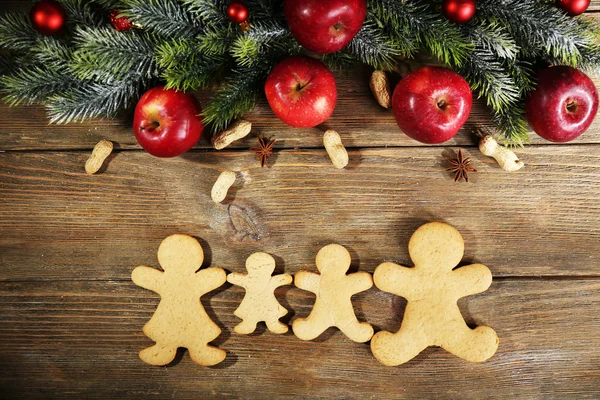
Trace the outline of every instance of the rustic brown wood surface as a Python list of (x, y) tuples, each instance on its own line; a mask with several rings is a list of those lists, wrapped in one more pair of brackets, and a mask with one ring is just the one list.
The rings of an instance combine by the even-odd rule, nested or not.
[[(127, 119), (49, 127), (42, 107), (0, 107), (0, 399), (8, 398), (339, 398), (600, 398), (600, 117), (585, 135), (568, 145), (553, 145), (532, 135), (533, 144), (517, 151), (527, 167), (515, 173), (506, 173), (476, 149), (476, 128), (491, 127), (486, 111), (479, 103), (464, 131), (443, 146), (423, 146), (405, 137), (397, 128), (390, 112), (379, 108), (368, 89), (368, 68), (359, 68), (348, 75), (338, 75), (339, 101), (333, 118), (318, 129), (294, 130), (278, 122), (263, 101), (248, 117), (256, 125), (251, 137), (224, 151), (212, 151), (206, 138), (191, 152), (177, 159), (159, 160), (143, 152), (136, 143)], [(249, 337), (232, 332), (239, 319), (232, 314), (243, 298), (243, 289), (228, 284), (202, 298), (204, 306), (224, 332), (214, 343), (228, 352), (225, 362), (213, 368), (198, 367), (183, 351), (171, 366), (158, 368), (143, 364), (136, 353), (153, 343), (141, 332), (159, 302), (158, 296), (131, 283), (131, 270), (138, 265), (158, 266), (155, 254), (162, 239), (176, 232), (199, 237), (206, 253), (205, 264), (243, 273), (246, 258), (255, 251), (266, 251), (277, 259), (277, 272), (294, 273), (300, 269), (315, 269), (314, 258), (321, 246), (339, 242), (351, 251), (354, 270), (372, 271), (383, 260), (412, 265), (406, 249), (411, 233), (424, 222), (442, 220), (458, 228), (466, 240), (464, 263), (479, 262), (489, 266), (495, 278), (489, 291), (459, 301), (464, 316), (471, 325), (484, 324), (494, 327), (500, 338), (499, 352), (486, 363), (472, 364), (432, 347), (410, 362), (391, 369), (376, 362), (367, 345), (352, 342), (332, 328), (316, 341), (304, 342), (289, 334), (275, 335), (261, 328)], [(373, 288), (354, 297), (357, 315), (379, 329), (398, 330), (406, 301)], [(346, 170), (335, 170), (320, 143), (324, 128), (336, 129), (349, 149), (350, 163)], [(291, 312), (284, 320), (308, 316), (315, 296), (290, 286), (277, 289), (278, 298)], [(470, 184), (452, 182), (444, 157), (461, 147), (477, 169)], [(102, 138), (114, 141), (117, 149), (100, 175), (86, 175), (83, 167), (92, 147)], [(214, 204), (210, 198), (211, 185), (223, 169), (238, 170), (238, 178), (224, 204)], [(261, 168), (248, 147), (255, 144), (258, 132), (280, 139), (268, 168)], [(600, 0), (592, 0), (590, 15), (600, 19)], [(19, 7), (20, 1), (1, 1), (0, 6)], [(198, 95), (206, 101), (209, 91)]]

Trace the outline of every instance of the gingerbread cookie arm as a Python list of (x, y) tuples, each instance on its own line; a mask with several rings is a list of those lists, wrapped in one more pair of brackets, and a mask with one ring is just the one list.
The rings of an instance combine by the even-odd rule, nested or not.
[(132, 280), (136, 285), (141, 287), (155, 292), (159, 294), (163, 284), (163, 272), (151, 267), (145, 266), (137, 266), (132, 272), (131, 276)]
[(303, 270), (297, 272), (294, 278), (294, 284), (299, 288), (317, 294), (319, 288), (320, 276), (319, 274)]
[(379, 289), (386, 292), (392, 293), (398, 296), (403, 297), (409, 300), (414, 297), (415, 289), (419, 287), (419, 285), (414, 276), (415, 276), (414, 269), (405, 267), (391, 262), (386, 262), (379, 265), (375, 270), (373, 276), (375, 286)]
[(231, 284), (243, 287), (245, 289), (247, 289), (247, 275), (242, 274), (238, 273), (231, 273), (227, 275), (227, 282), (231, 283)]
[(227, 281), (227, 277), (225, 271), (221, 268), (215, 267), (211, 267), (206, 269), (198, 271), (195, 275), (196, 284), (200, 292), (200, 296), (220, 287)]
[(452, 284), (458, 288), (457, 293), (460, 297), (463, 297), (483, 292), (489, 288), (492, 282), (492, 275), (490, 270), (484, 264), (472, 264), (454, 270), (450, 275), (452, 280)]
[(373, 285), (373, 278), (371, 274), (367, 272), (356, 272), (348, 275), (349, 286), (353, 288), (354, 292), (357, 293), (370, 289)]
[(273, 289), (278, 288), (278, 287), (292, 284), (293, 280), (292, 276), (288, 274), (282, 274), (280, 275), (272, 276), (269, 283)]

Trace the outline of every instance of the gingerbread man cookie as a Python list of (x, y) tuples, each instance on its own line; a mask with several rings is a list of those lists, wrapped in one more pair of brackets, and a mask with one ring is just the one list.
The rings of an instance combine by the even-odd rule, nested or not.
[(464, 243), (461, 235), (456, 229), (444, 223), (435, 222), (426, 224), (417, 229), (409, 241), (409, 254), (416, 267), (408, 268), (392, 263), (383, 263), (376, 268), (374, 275), (374, 283), (379, 289), (406, 298), (408, 302), (400, 330), (395, 333), (381, 331), (374, 335), (371, 342), (371, 348), (374, 355), (381, 363), (390, 366), (398, 365), (409, 361), (429, 346), (439, 346), (459, 357), (472, 362), (482, 362), (493, 356), (498, 346), (498, 337), (493, 329), (485, 326), (480, 326), (474, 329), (469, 328), (461, 315), (457, 302), (460, 298), (482, 292), (488, 289), (492, 281), (492, 275), (488, 268), (481, 264), (473, 264), (453, 270), (463, 257)]
[(240, 305), (233, 314), (243, 320), (233, 330), (241, 334), (249, 334), (255, 331), (257, 323), (264, 321), (271, 332), (282, 334), (288, 332), (288, 326), (278, 320), (289, 312), (276, 300), (274, 292), (277, 287), (291, 284), (293, 280), (292, 275), (286, 274), (271, 276), (275, 269), (275, 260), (268, 254), (260, 252), (251, 255), (246, 262), (247, 275), (236, 273), (232, 273), (227, 276), (227, 281), (244, 288), (246, 293)]
[(162, 241), (158, 251), (158, 260), (164, 272), (145, 266), (136, 267), (132, 273), (132, 280), (137, 285), (157, 293), (161, 296), (161, 300), (153, 316), (143, 328), (144, 334), (157, 343), (153, 346), (143, 350), (138, 354), (142, 360), (149, 364), (161, 366), (170, 363), (174, 358), (178, 347), (187, 348), (193, 361), (201, 365), (208, 366), (217, 364), (225, 359), (226, 354), (224, 350), (207, 345), (221, 334), (221, 330), (209, 317), (201, 304), (200, 297), (224, 284), (226, 280), (226, 274), (223, 269), (213, 267), (200, 270), (204, 257), (202, 248), (195, 238), (185, 235), (177, 234), (168, 237)]
[(351, 299), (353, 295), (371, 288), (373, 284), (372, 275), (366, 272), (358, 272), (346, 275), (351, 263), (350, 253), (342, 246), (335, 244), (330, 244), (319, 251), (316, 258), (316, 265), (320, 274), (307, 271), (300, 271), (295, 275), (294, 282), (298, 288), (309, 291), (316, 294), (316, 300), (311, 314), (305, 319), (300, 318), (295, 320), (292, 325), (293, 331), (297, 337), (303, 340), (311, 340), (319, 336), (327, 329), (332, 326), (339, 328), (347, 337), (356, 342), (367, 342), (373, 335), (373, 327), (367, 323), (360, 323), (355, 315)]

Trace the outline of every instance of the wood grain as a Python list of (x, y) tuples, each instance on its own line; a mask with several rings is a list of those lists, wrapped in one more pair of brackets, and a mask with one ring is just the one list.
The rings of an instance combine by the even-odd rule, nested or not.
[[(443, 148), (370, 149), (351, 151), (349, 168), (335, 171), (324, 150), (280, 151), (270, 160), (271, 167), (262, 169), (251, 152), (193, 152), (177, 159), (161, 160), (138, 151), (116, 153), (104, 173), (89, 177), (82, 168), (89, 153), (0, 153), (0, 264), (4, 267), (0, 280), (57, 279), (127, 279), (132, 265), (153, 263), (159, 242), (171, 233), (188, 233), (208, 241), (213, 264), (230, 269), (243, 268), (246, 257), (255, 251), (265, 251), (282, 258), (291, 272), (312, 264), (319, 247), (334, 242), (349, 247), (364, 269), (372, 271), (381, 261), (408, 263), (407, 242), (413, 231), (424, 222), (442, 220), (461, 230), (467, 244), (465, 260), (486, 263), (496, 276), (570, 275), (600, 276), (600, 228), (598, 224), (600, 185), (600, 156), (597, 146), (531, 146), (519, 152), (527, 167), (513, 174), (501, 170), (493, 159), (482, 156), (477, 150), (466, 151), (479, 172), (472, 174), (472, 183), (455, 183), (445, 169)], [(211, 186), (224, 168), (240, 172), (224, 204), (214, 204), (210, 198)]]
[[(145, 365), (137, 356), (138, 351), (153, 343), (142, 334), (141, 328), (151, 316), (158, 302), (158, 297), (128, 282), (52, 282), (0, 283), (0, 361), (2, 368), (0, 382), (5, 398), (215, 398), (350, 398), (373, 399), (388, 398), (485, 399), (528, 398), (598, 398), (600, 376), (600, 348), (595, 345), (600, 327), (596, 306), (600, 301), (600, 282), (583, 280), (565, 281), (532, 280), (516, 281), (495, 281), (488, 292), (461, 300), (462, 311), (469, 323), (493, 326), (500, 338), (499, 351), (488, 362), (477, 364), (468, 363), (437, 348), (430, 348), (408, 363), (398, 367), (385, 367), (374, 359), (367, 344), (353, 343), (333, 328), (314, 342), (304, 342), (290, 334), (274, 335), (262, 328), (255, 334), (246, 336), (233, 333), (232, 328), (240, 321), (232, 315), (244, 295), (241, 288), (229, 287), (203, 297), (203, 304), (225, 332), (214, 342), (229, 353), (221, 366), (206, 368), (195, 365), (185, 353), (172, 366), (161, 368)], [(405, 303), (401, 298), (373, 289), (354, 297), (359, 317), (384, 330), (398, 330)], [(315, 297), (294, 287), (278, 289), (278, 297), (298, 316), (307, 316)]]
[[(466, 128), (444, 146), (429, 147), (410, 140), (399, 131), (390, 112), (379, 108), (368, 89), (369, 67), (360, 67), (346, 75), (338, 74), (339, 103), (332, 119), (316, 129), (300, 130), (288, 128), (274, 117), (263, 99), (249, 117), (255, 128), (252, 135), (224, 152), (212, 152), (206, 136), (187, 156), (161, 161), (138, 150), (127, 114), (116, 120), (57, 126), (48, 126), (43, 107), (0, 108), (0, 399), (65, 398), (373, 398), (500, 399), (600, 398), (600, 117), (583, 137), (568, 145), (552, 145), (532, 135), (534, 145), (518, 151), (527, 167), (515, 173), (506, 173), (476, 150), (475, 126), (492, 127), (485, 109), (479, 101)], [(199, 368), (185, 353), (165, 369), (148, 366), (138, 359), (137, 352), (152, 343), (141, 331), (160, 301), (156, 295), (132, 285), (130, 271), (139, 264), (157, 266), (156, 252), (162, 239), (173, 233), (187, 233), (200, 238), (206, 253), (205, 263), (244, 273), (245, 259), (255, 251), (267, 251), (277, 259), (277, 273), (313, 269), (316, 252), (327, 243), (339, 243), (350, 249), (354, 270), (372, 271), (383, 260), (412, 265), (407, 253), (408, 238), (420, 224), (434, 220), (446, 221), (459, 229), (466, 241), (464, 263), (484, 262), (496, 277), (489, 291), (459, 302), (468, 323), (492, 325), (501, 339), (498, 354), (484, 364), (469, 364), (438, 349), (429, 349), (404, 366), (388, 369), (374, 360), (367, 345), (354, 343), (333, 329), (315, 342), (303, 342), (289, 334), (277, 336), (261, 330), (246, 337), (231, 332), (239, 320), (232, 314), (243, 297), (242, 289), (227, 285), (203, 298), (204, 306), (224, 331), (215, 343), (229, 352), (226, 362), (215, 368)], [(406, 301), (374, 288), (353, 298), (358, 317), (386, 330), (398, 330)], [(453, 184), (443, 158), (461, 145), (478, 170), (471, 184)], [(322, 147), (322, 131), (336, 128), (350, 152), (349, 168), (335, 171)], [(100, 175), (87, 176), (83, 167), (93, 145), (103, 138), (115, 141), (117, 149)], [(276, 291), (283, 305), (292, 311), (284, 320), (308, 315), (315, 297), (290, 286)], [(223, 205), (210, 201), (211, 185), (224, 168), (238, 171), (238, 180)], [(277, 152), (263, 170), (247, 148), (255, 144), (257, 133), (277, 137)], [(0, 8), (28, 9), (34, 1), (0, 0)], [(600, 0), (591, 0), (590, 15), (600, 20)], [(203, 105), (210, 98), (210, 90), (197, 93)]]

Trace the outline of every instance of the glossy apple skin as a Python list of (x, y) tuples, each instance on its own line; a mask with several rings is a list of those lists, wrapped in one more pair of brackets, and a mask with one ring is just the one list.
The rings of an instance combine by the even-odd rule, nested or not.
[(330, 117), (334, 110), (337, 99), (337, 92), (335, 78), (326, 66), (318, 60), (301, 56), (294, 56), (286, 59), (275, 66), (267, 78), (265, 85), (265, 94), (271, 108), (277, 117), (290, 126), (304, 128), (313, 127), (322, 123)]
[(547, 140), (555, 142), (567, 142), (576, 138), (586, 131), (592, 123), (598, 111), (599, 96), (596, 88), (592, 80), (582, 72), (574, 68), (566, 66), (552, 66), (539, 71), (537, 78), (538, 82), (536, 90), (529, 97), (526, 104), (526, 116), (531, 127), (538, 135)]
[(285, 0), (284, 12), (292, 34), (300, 44), (308, 50), (322, 54), (332, 53), (340, 50), (345, 47), (360, 30), (365, 19), (367, 10), (366, 0)]
[(135, 108), (133, 125), (135, 136), (140, 145), (150, 154), (157, 157), (173, 157), (181, 155), (194, 146), (201, 137), (204, 127), (200, 114), (201, 108), (198, 102), (192, 95), (162, 87), (156, 87), (146, 92), (140, 99)]
[(418, 141), (429, 144), (436, 144), (444, 142), (453, 137), (465, 123), (469, 117), (472, 105), (472, 92), (467, 82), (458, 74), (444, 67), (428, 67), (421, 68), (410, 73), (400, 80), (393, 93), (392, 106), (397, 123), (401, 130), (408, 136)]

